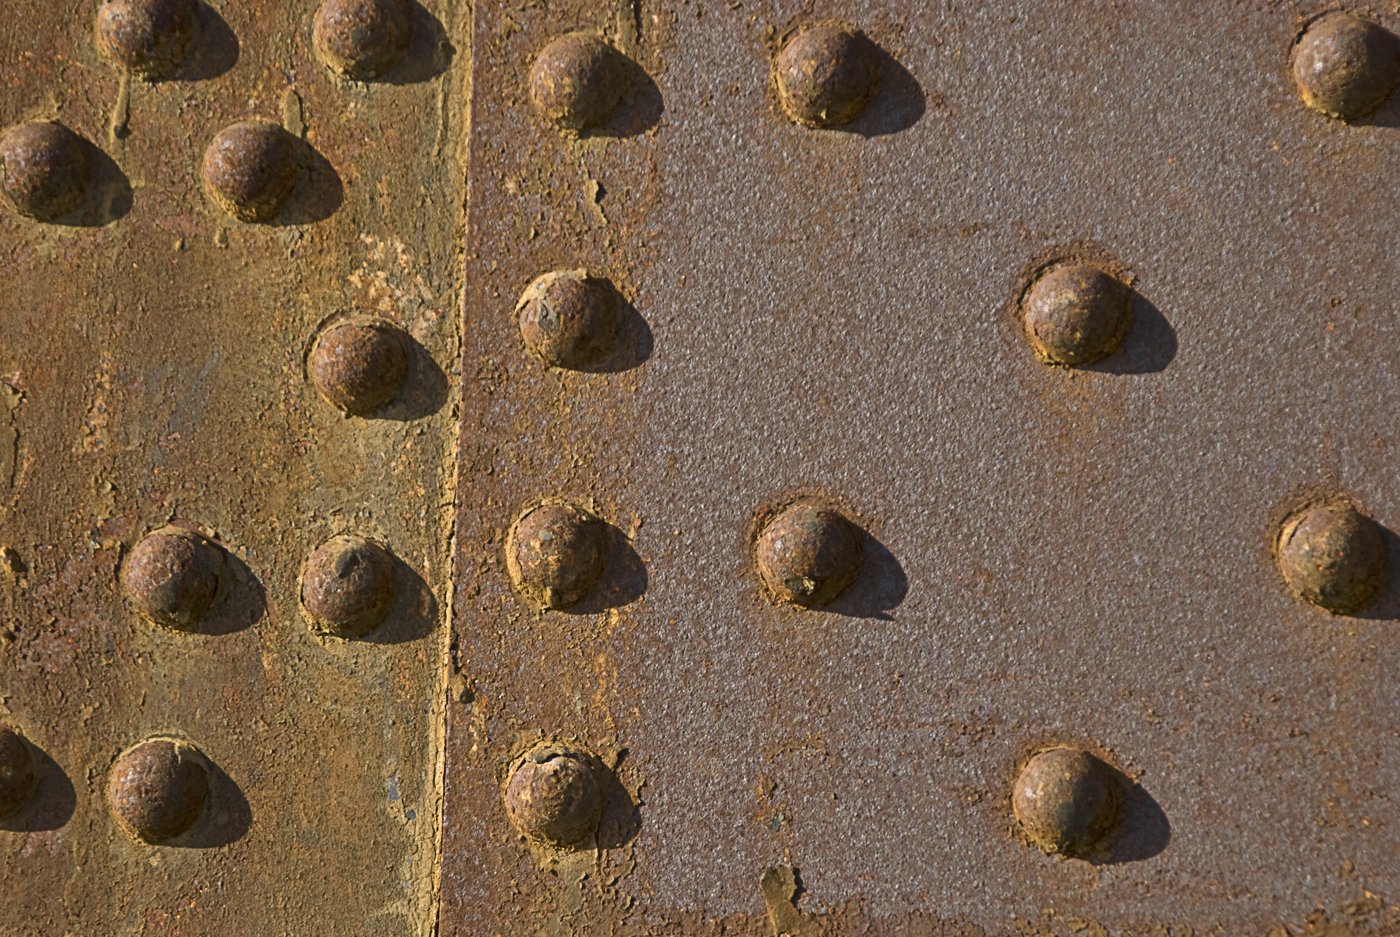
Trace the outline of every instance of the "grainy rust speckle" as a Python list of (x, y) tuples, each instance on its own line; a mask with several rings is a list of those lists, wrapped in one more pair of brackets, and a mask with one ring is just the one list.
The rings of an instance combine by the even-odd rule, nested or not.
[(152, 80), (171, 76), (182, 64), (199, 34), (200, 24), (195, 0), (104, 0), (97, 17), (96, 36), (99, 47), (117, 66), (134, 75)]
[(1293, 73), (1302, 99), (1309, 108), (1333, 118), (1350, 121), (1365, 117), (1378, 109), (1392, 94), (1400, 77), (1400, 52), (1396, 36), (1375, 22), (1352, 13), (1334, 12), (1322, 16), (1310, 23), (1294, 49)]
[(147, 843), (158, 844), (176, 837), (193, 826), (205, 807), (209, 795), (210, 781), (205, 759), (188, 743), (173, 738), (154, 738), (143, 741), (122, 754), (112, 767), (107, 786), (107, 800), (112, 813), (132, 835)]
[(0, 164), (3, 168), (3, 191), (8, 200), (22, 214), (45, 222), (74, 210), (82, 203), (86, 195), (91, 165), (89, 144), (73, 131), (55, 122), (37, 121), (15, 126), (0, 139)]

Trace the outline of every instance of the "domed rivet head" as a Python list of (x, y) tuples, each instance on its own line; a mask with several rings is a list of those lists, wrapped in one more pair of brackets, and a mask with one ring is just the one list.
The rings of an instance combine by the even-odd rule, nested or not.
[(0, 818), (12, 816), (21, 808), (34, 789), (36, 776), (33, 758), (21, 735), (11, 727), (0, 724)]
[(206, 150), (202, 172), (207, 191), (218, 206), (234, 218), (246, 222), (265, 222), (274, 218), (297, 185), (300, 174), (295, 144), (291, 135), (278, 125), (259, 120), (233, 124), (219, 132)]
[(596, 828), (602, 809), (602, 793), (596, 760), (591, 754), (566, 745), (547, 743), (535, 747), (514, 766), (506, 787), (505, 802), (508, 819), (518, 832), (532, 839), (558, 845), (570, 845), (586, 838)]
[(311, 553), (303, 569), (301, 589), (302, 605), (317, 629), (339, 637), (350, 638), (364, 634), (382, 623), (394, 603), (396, 584), (394, 560), (387, 550), (375, 543), (355, 536), (336, 536)]
[(1027, 336), (1037, 356), (1047, 363), (1071, 366), (1084, 366), (1098, 361), (1117, 351), (1132, 324), (1132, 289), (1124, 282), (1092, 265), (1066, 264), (1051, 268), (1037, 279), (1023, 299), (1024, 322)]
[(1072, 748), (1054, 748), (1031, 757), (1016, 781), (1012, 799), (1013, 811), (1022, 829), (1034, 844), (1047, 853), (1059, 853), (1072, 856), (1088, 854), (1113, 831), (1118, 822), (1122, 793), (1111, 769), (1093, 754)]
[(173, 74), (184, 61), (198, 36), (200, 27), (195, 0), (105, 0), (98, 12), (96, 37), (99, 48), (119, 67), (136, 76), (148, 79), (166, 78)]
[(409, 47), (413, 30), (412, 6), (409, 0), (324, 0), (316, 13), (313, 30), (313, 46), (322, 62), (342, 76), (357, 80), (371, 79), (382, 75), (394, 66)]
[(1290, 513), (1281, 524), (1275, 550), (1277, 563), (1287, 583), (1297, 596), (1334, 614), (1349, 614), (1364, 608), (1376, 599), (1388, 580), (1388, 553), (1384, 536), (1379, 526), (1347, 500), (1337, 497), (1305, 505)]
[(531, 100), (541, 116), (562, 130), (578, 131), (605, 123), (617, 106), (625, 89), (626, 77), (619, 54), (608, 44), (595, 36), (573, 33), (554, 39), (537, 57), (528, 76)]
[(1375, 23), (1348, 13), (1335, 12), (1324, 15), (1311, 23), (1298, 41), (1294, 51), (1293, 70), (1301, 98), (1308, 107), (1330, 117), (1350, 121), (1370, 115), (1391, 96), (1400, 78), (1400, 55), (1395, 36)]
[(144, 617), (157, 624), (182, 631), (196, 631), (218, 595), (226, 569), (226, 559), (221, 549), (196, 533), (168, 525), (151, 533), (137, 543), (123, 563), (121, 577), (123, 591), (136, 610)]
[(0, 141), (0, 166), (3, 170), (3, 191), (9, 202), (23, 215), (47, 222), (78, 208), (86, 197), (91, 163), (89, 144), (74, 132), (56, 122), (38, 121), (19, 125), (8, 131)]
[(755, 564), (762, 582), (773, 596), (783, 602), (808, 607), (824, 606), (838, 596), (857, 576), (861, 561), (861, 542), (852, 524), (836, 511), (804, 503), (795, 503), (784, 508), (763, 527), (755, 542)]
[(323, 397), (340, 410), (357, 415), (370, 413), (398, 396), (407, 370), (408, 359), (403, 334), (388, 322), (356, 320), (333, 325), (320, 334), (311, 352), (308, 368), (312, 382)]
[(203, 756), (189, 744), (178, 739), (154, 738), (142, 742), (122, 754), (112, 767), (107, 786), (107, 798), (112, 813), (131, 834), (147, 843), (158, 844), (173, 838), (193, 827), (209, 798), (209, 776)]
[(606, 558), (606, 536), (602, 522), (586, 512), (569, 504), (546, 503), (529, 510), (514, 524), (507, 537), (506, 552), (508, 570), (517, 589), (535, 603), (551, 609), (564, 609), (577, 603), (587, 596), (601, 576)]
[(794, 121), (812, 127), (832, 127), (848, 124), (861, 114), (876, 92), (879, 78), (879, 67), (874, 45), (861, 31), (844, 23), (828, 21), (813, 24), (789, 39), (778, 54), (774, 64), (774, 77), (782, 107)]
[(522, 337), (529, 351), (549, 366), (574, 370), (586, 369), (604, 359), (613, 346), (621, 319), (621, 309), (618, 297), (606, 282), (591, 277), (583, 270), (549, 272), (539, 277), (527, 287), (517, 304), (517, 313)]

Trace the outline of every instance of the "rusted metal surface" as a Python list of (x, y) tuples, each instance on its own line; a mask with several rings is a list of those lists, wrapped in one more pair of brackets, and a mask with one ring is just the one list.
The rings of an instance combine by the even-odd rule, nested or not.
[[(1291, 46), (1311, 9), (1291, 4), (1108, 3), (1002, 4), (641, 0), (625, 5), (481, 3), (476, 7), (454, 656), (463, 678), (448, 716), (441, 934), (854, 932), (1257, 933), (1354, 925), (1393, 933), (1400, 896), (1400, 738), (1397, 733), (1400, 496), (1389, 402), (1400, 393), (1400, 329), (1394, 316), (1399, 102), (1349, 126), (1306, 109), (1292, 82)], [(1274, 563), (1275, 511), (1315, 485), (1348, 497), (1386, 529), (1390, 583), (1374, 606), (1337, 618), (1293, 596)], [(769, 604), (751, 570), (747, 526), (760, 505), (806, 493), (839, 503), (864, 536), (861, 578), (822, 612)], [(1095, 862), (1043, 855), (1015, 831), (1011, 784), (1031, 754), (1058, 744), (1090, 749), (1130, 779), (1118, 840)], [(527, 284), (548, 270), (581, 268), (614, 281), (644, 325), (632, 366), (596, 373), (549, 370), (524, 350), (512, 309)], [(1016, 316), (1031, 275), (1084, 252), (1113, 259), (1133, 286), (1134, 324), (1118, 353), (1080, 370), (1037, 361)], [(512, 592), (503, 555), (507, 527), (529, 498), (569, 499), (627, 533), (630, 551), (579, 607), (541, 613)], [(586, 849), (545, 850), (514, 835), (502, 804), (508, 769), (540, 736), (611, 753), (619, 782)], [(825, 18), (851, 23), (882, 49), (878, 99), (845, 130), (816, 131), (789, 121), (770, 90), (770, 58), (796, 26)], [(598, 31), (645, 73), (601, 130), (566, 138), (534, 113), (527, 84), (533, 57), (560, 33)]]
[[(4, 618), (0, 646), (0, 721), (20, 730), (33, 748), (39, 788), (22, 810), (0, 822), (0, 933), (25, 935), (426, 934), (433, 930), (451, 499), (455, 444), (465, 105), (469, 79), (468, 10), (439, 0), (413, 4), (415, 32), (404, 58), (377, 83), (352, 84), (332, 76), (311, 47), (315, 4), (274, 0), (199, 4), (200, 38), (171, 81), (125, 79), (95, 45), (96, 0), (30, 0), (10, 5), (0, 39), (0, 125), (55, 118), (93, 144), (90, 200), (52, 225), (0, 210), (0, 475)], [(140, 843), (121, 829), (107, 802), (117, 756), (151, 737), (177, 739), (207, 759), (207, 806), (194, 826), (160, 846)], [(337, 534), (382, 542), (395, 558), (396, 595), (386, 621), (356, 640), (313, 633), (301, 609), (299, 576), (307, 556)], [(382, 316), (404, 331), (408, 367), (397, 398), (365, 416), (350, 418), (318, 396), (304, 361), (322, 324), (335, 315)], [(123, 560), (146, 533), (168, 524), (199, 532), (220, 550), (229, 574), (190, 634), (155, 625), (122, 592)], [(219, 130), (243, 119), (276, 122), (295, 143), (298, 183), (270, 224), (243, 224), (219, 209), (202, 186), (204, 152)], [(123, 775), (114, 797), (145, 797), (165, 782)]]

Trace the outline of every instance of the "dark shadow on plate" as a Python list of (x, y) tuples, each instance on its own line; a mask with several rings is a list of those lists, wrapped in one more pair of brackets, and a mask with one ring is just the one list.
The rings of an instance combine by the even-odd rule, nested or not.
[(396, 589), (394, 605), (382, 623), (362, 636), (349, 640), (384, 645), (405, 643), (426, 637), (434, 632), (438, 624), (438, 603), (431, 589), (420, 574), (395, 554), (391, 554), (395, 564)]
[(851, 123), (831, 129), (854, 134), (868, 138), (899, 133), (915, 125), (926, 112), (926, 97), (922, 88), (912, 74), (877, 44), (872, 43), (879, 70), (879, 82), (875, 96), (860, 115)]
[(98, 146), (83, 138), (89, 152), (90, 167), (86, 197), (81, 205), (73, 211), (47, 222), (58, 226), (94, 228), (105, 226), (125, 216), (133, 206), (133, 191), (127, 176), (115, 162)]
[(1151, 795), (1121, 772), (1113, 769), (1114, 777), (1124, 793), (1118, 830), (1108, 848), (1106, 856), (1093, 861), (1097, 864), (1119, 864), (1146, 860), (1156, 856), (1166, 850), (1171, 838), (1171, 827), (1164, 811)]
[(611, 281), (603, 277), (590, 277), (606, 286), (616, 302), (621, 306), (622, 312), (611, 352), (605, 357), (594, 363), (579, 369), (586, 373), (619, 373), (634, 369), (647, 361), (653, 352), (653, 334), (648, 324), (633, 304), (626, 299)]
[(908, 581), (902, 566), (890, 551), (863, 528), (855, 527), (862, 542), (861, 567), (856, 579), (832, 601), (818, 610), (850, 617), (891, 621), (894, 617), (889, 613), (904, 600), (908, 590)]
[(269, 224), (281, 227), (310, 224), (325, 220), (335, 213), (342, 203), (344, 194), (342, 182), (336, 170), (326, 158), (304, 140), (295, 139), (302, 171), (302, 178), (282, 209)]
[(1384, 525), (1377, 522), (1383, 536), (1388, 556), (1388, 579), (1374, 602), (1350, 616), (1338, 616), (1377, 621), (1400, 621), (1400, 536)]
[(76, 794), (74, 786), (62, 768), (45, 752), (26, 737), (24, 741), (30, 753), (35, 770), (35, 786), (29, 797), (15, 814), (0, 820), (0, 830), (25, 833), (43, 832), (60, 829), (68, 823), (76, 807)]
[(261, 583), (243, 561), (221, 544), (214, 543), (223, 553), (228, 571), (228, 590), (223, 600), (214, 606), (201, 622), (197, 633), (207, 635), (227, 635), (247, 629), (261, 619), (266, 611), (266, 596)]
[(200, 24), (200, 33), (195, 45), (179, 68), (169, 80), (194, 82), (213, 79), (231, 70), (239, 59), (240, 47), (238, 39), (221, 15), (206, 3), (200, 2), (196, 13)]
[(1177, 334), (1171, 324), (1153, 304), (1135, 290), (1132, 295), (1134, 319), (1132, 325), (1119, 350), (1105, 359), (1082, 368), (1082, 370), (1124, 375), (1162, 372), (1174, 359), (1178, 350)]
[(616, 109), (605, 124), (585, 132), (582, 137), (627, 138), (643, 134), (658, 126), (665, 109), (663, 98), (656, 83), (641, 65), (631, 58), (619, 52), (626, 75), (627, 87)]
[(209, 773), (209, 794), (205, 808), (191, 828), (173, 839), (160, 843), (162, 847), (202, 849), (223, 847), (238, 841), (250, 830), (252, 821), (251, 808), (239, 786), (217, 765), (208, 760), (206, 755), (205, 763)]
[[(640, 832), (642, 821), (639, 803), (635, 802), (620, 780), (615, 769), (605, 768), (602, 781), (603, 806), (595, 840), (599, 849), (621, 848), (631, 842)], [(619, 752), (618, 764), (628, 755), (625, 749)]]
[(400, 85), (422, 83), (443, 74), (451, 64), (457, 51), (450, 41), (443, 23), (419, 3), (412, 3), (414, 23), (410, 45), (398, 63), (386, 73), (368, 83)]
[(366, 419), (380, 419), (406, 422), (428, 417), (442, 408), (448, 400), (450, 388), (447, 376), (428, 350), (405, 330), (398, 330), (408, 356), (407, 368), (399, 395), (395, 399), (367, 415)]
[(602, 521), (609, 544), (608, 560), (598, 583), (583, 600), (561, 611), (567, 614), (587, 615), (599, 613), (631, 604), (644, 594), (648, 585), (648, 575), (645, 565), (623, 532), (611, 524)]

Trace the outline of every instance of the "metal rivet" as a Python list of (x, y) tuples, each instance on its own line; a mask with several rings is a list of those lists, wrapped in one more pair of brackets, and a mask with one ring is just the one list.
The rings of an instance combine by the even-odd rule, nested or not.
[(1043, 851), (1082, 856), (1101, 843), (1118, 822), (1122, 793), (1110, 768), (1093, 754), (1076, 749), (1061, 747), (1042, 752), (1031, 758), (1016, 781), (1012, 799), (1013, 811), (1024, 832)]
[(830, 127), (848, 124), (861, 114), (875, 93), (879, 78), (879, 69), (875, 46), (860, 30), (842, 22), (826, 21), (810, 25), (787, 42), (777, 56), (774, 65), (775, 81), (782, 106), (793, 120), (811, 127)]
[(1132, 290), (1127, 284), (1096, 267), (1082, 264), (1066, 264), (1054, 267), (1040, 276), (1026, 294), (1023, 305), (1026, 334), (1037, 356), (1048, 363), (1075, 366), (1092, 364), (1117, 350), (1132, 325)]
[(233, 124), (221, 131), (210, 144), (205, 154), (202, 174), (205, 185), (214, 201), (230, 215), (244, 222), (264, 222), (273, 219), (296, 186), (300, 174), (295, 144), (292, 137), (278, 125), (261, 121), (247, 121)]
[(342, 535), (332, 538), (310, 555), (303, 569), (301, 589), (302, 604), (317, 629), (341, 637), (356, 637), (378, 626), (386, 617), (394, 602), (396, 586), (396, 572), (393, 558), (382, 546), (359, 537)]
[(36, 778), (33, 758), (22, 736), (11, 727), (0, 724), (0, 818), (8, 817), (16, 813), (23, 805), (34, 789)]
[(554, 39), (536, 58), (529, 76), (530, 94), (535, 107), (542, 116), (563, 130), (578, 131), (604, 123), (616, 108), (625, 89), (626, 76), (619, 54), (603, 40), (590, 35), (573, 33)]
[(215, 600), (226, 572), (226, 559), (221, 549), (196, 533), (168, 525), (153, 532), (137, 543), (123, 564), (121, 579), (123, 591), (139, 613), (154, 623), (182, 631), (195, 631)]
[(545, 742), (535, 747), (517, 763), (510, 776), (505, 793), (505, 806), (510, 823), (522, 834), (530, 838), (560, 845), (575, 843), (589, 835), (597, 824), (602, 809), (602, 792), (594, 756), (575, 747)]
[(313, 45), (318, 56), (329, 68), (345, 77), (360, 80), (378, 77), (394, 66), (409, 47), (413, 30), (412, 4), (407, 0), (324, 0), (316, 15), (313, 30)]
[(330, 326), (318, 337), (309, 359), (309, 372), (312, 382), (327, 401), (343, 411), (358, 415), (368, 414), (398, 396), (407, 370), (408, 361), (404, 338), (400, 330), (386, 322), (374, 320), (354, 320)]
[(1360, 610), (1376, 599), (1388, 578), (1388, 559), (1386, 543), (1380, 527), (1345, 498), (1331, 496), (1301, 506), (1284, 518), (1275, 548), (1278, 566), (1288, 584), (1297, 596), (1334, 614), (1347, 614)]
[(77, 134), (57, 123), (41, 121), (17, 125), (0, 138), (0, 161), (3, 165), (3, 190), (8, 200), (21, 214), (43, 221), (51, 220), (79, 207), (86, 195), (91, 167), (89, 144)]
[(516, 309), (522, 338), (530, 351), (549, 366), (575, 370), (587, 368), (606, 356), (613, 346), (622, 316), (622, 309), (618, 296), (605, 281), (589, 277), (585, 270), (553, 271), (542, 275), (530, 284), (519, 299)]
[(157, 79), (171, 76), (184, 61), (198, 36), (200, 27), (195, 0), (106, 0), (97, 16), (97, 39), (100, 49), (118, 66), (139, 77)]
[(1400, 78), (1400, 55), (1395, 36), (1375, 23), (1351, 14), (1337, 12), (1325, 15), (1311, 23), (1298, 41), (1294, 54), (1293, 69), (1300, 95), (1309, 108), (1331, 117), (1349, 121), (1370, 115), (1391, 96)]
[(181, 740), (166, 738), (153, 738), (142, 742), (122, 754), (112, 768), (107, 787), (108, 804), (112, 812), (128, 831), (145, 842), (155, 844), (164, 842), (188, 830), (196, 822), (208, 799), (209, 775), (203, 758), (194, 747)]
[(546, 503), (529, 510), (515, 523), (507, 537), (506, 552), (508, 570), (516, 586), (526, 597), (547, 608), (562, 609), (574, 605), (586, 597), (601, 576), (606, 558), (606, 536), (602, 522), (579, 508), (563, 503)]
[(762, 582), (777, 600), (805, 607), (823, 606), (836, 598), (857, 576), (861, 561), (861, 542), (852, 524), (836, 511), (805, 503), (795, 503), (784, 508), (763, 527), (755, 542), (755, 563)]

